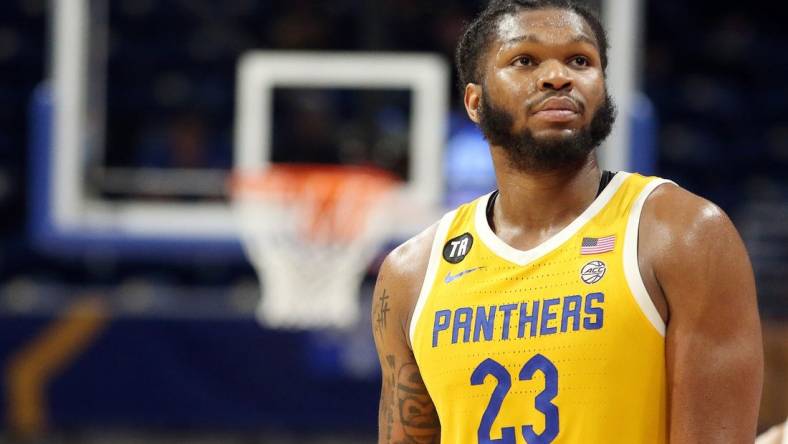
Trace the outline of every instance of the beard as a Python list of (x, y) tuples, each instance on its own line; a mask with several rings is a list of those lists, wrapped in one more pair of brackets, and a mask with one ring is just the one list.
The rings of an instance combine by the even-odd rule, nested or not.
[(484, 136), (491, 145), (498, 146), (505, 150), (512, 166), (517, 170), (529, 172), (543, 172), (578, 167), (585, 162), (589, 154), (609, 136), (616, 118), (616, 106), (607, 92), (603, 103), (595, 113), (590, 123), (569, 136), (544, 138), (536, 138), (530, 129), (515, 131), (513, 115), (491, 103), (488, 92), (483, 88), (479, 120), (479, 126)]

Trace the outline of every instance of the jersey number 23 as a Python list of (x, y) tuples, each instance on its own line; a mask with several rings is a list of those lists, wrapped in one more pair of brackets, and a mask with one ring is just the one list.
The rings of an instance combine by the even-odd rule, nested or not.
[[(535, 399), (535, 408), (545, 416), (545, 427), (541, 434), (535, 433), (533, 425), (521, 425), (521, 433), (527, 444), (549, 444), (555, 439), (559, 431), (559, 414), (557, 406), (551, 402), (557, 396), (558, 388), (558, 373), (554, 364), (541, 354), (536, 354), (524, 364), (517, 377), (521, 381), (531, 380), (537, 370), (544, 374), (545, 382), (545, 388)], [(500, 439), (491, 439), (491, 432), (492, 426), (499, 413), (504, 400), (512, 385), (512, 377), (504, 366), (492, 359), (488, 358), (479, 364), (471, 375), (471, 385), (481, 385), (488, 375), (496, 378), (497, 384), (493, 391), (489, 402), (482, 416), (478, 431), (478, 444), (516, 444), (515, 426), (502, 427)]]

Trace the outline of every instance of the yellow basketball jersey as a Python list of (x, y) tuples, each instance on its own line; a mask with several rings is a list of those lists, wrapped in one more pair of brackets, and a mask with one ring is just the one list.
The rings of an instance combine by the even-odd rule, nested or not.
[(667, 442), (666, 379), (664, 349), (665, 326), (642, 283), (637, 262), (637, 235), (641, 209), (647, 196), (666, 180), (619, 172), (588, 208), (568, 226), (538, 247), (525, 251), (512, 248), (496, 236), (487, 222), (486, 208), (491, 195), (484, 196), (445, 215), (439, 223), (423, 287), (414, 310), (409, 333), (417, 364), (441, 420), (441, 443), (528, 443), (639, 444)]

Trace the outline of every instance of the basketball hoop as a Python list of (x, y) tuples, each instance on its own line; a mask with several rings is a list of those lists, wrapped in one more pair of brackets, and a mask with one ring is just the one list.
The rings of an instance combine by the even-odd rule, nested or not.
[(245, 251), (260, 277), (263, 296), (257, 312), (259, 320), (268, 327), (297, 329), (352, 326), (359, 318), (358, 292), (366, 268), (388, 233), (390, 221), (385, 215), (401, 182), (385, 171), (364, 167), (275, 164), (261, 173), (237, 173), (232, 182), (233, 205)]

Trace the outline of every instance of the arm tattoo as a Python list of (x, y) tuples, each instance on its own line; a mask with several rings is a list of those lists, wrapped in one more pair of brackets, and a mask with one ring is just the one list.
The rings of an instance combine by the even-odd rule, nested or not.
[[(387, 444), (440, 444), (440, 425), (436, 410), (424, 384), (417, 366), (414, 362), (405, 362), (397, 369), (394, 355), (386, 355), (385, 360), (378, 422), (381, 428), (379, 442)], [(397, 433), (394, 429), (395, 421), (398, 421)]]
[(379, 428), (379, 443), (392, 444), (440, 444), (440, 424), (436, 410), (422, 379), (418, 368), (411, 355), (401, 361), (392, 354), (382, 354), (387, 347), (382, 345), (387, 332), (390, 308), (389, 304), (390, 296), (386, 288), (374, 295), (372, 311), (373, 322), (373, 333), (378, 345), (382, 360), (382, 381), (378, 420)]
[(440, 442), (440, 425), (436, 410), (422, 379), (417, 365), (413, 362), (406, 362), (401, 366), (397, 375), (397, 403), (400, 420), (404, 434), (404, 439), (396, 444), (436, 444)]
[(387, 316), (390, 310), (388, 302), (389, 296), (386, 289), (383, 289), (383, 293), (375, 301), (375, 307), (372, 309), (376, 316), (374, 326), (375, 331), (381, 340), (384, 338), (383, 332), (387, 326)]

